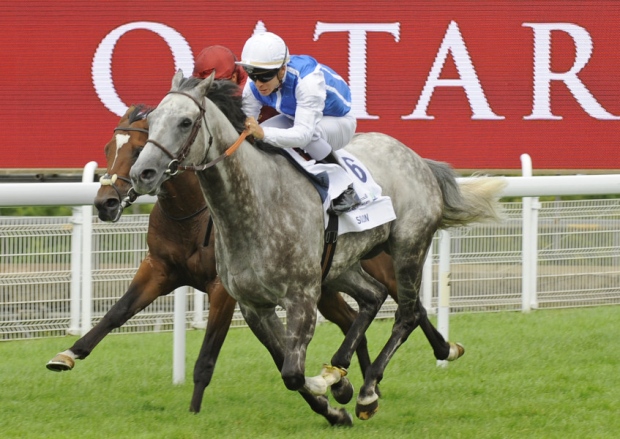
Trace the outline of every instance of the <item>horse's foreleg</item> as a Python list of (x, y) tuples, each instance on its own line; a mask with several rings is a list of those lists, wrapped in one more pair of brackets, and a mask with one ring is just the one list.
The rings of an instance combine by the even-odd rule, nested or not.
[(201, 405), (205, 389), (210, 383), (218, 356), (225, 339), (231, 323), (235, 308), (236, 302), (226, 291), (218, 278), (207, 287), (210, 304), (206, 332), (199, 355), (194, 368), (194, 387), (192, 399), (190, 405), (190, 411), (196, 413), (200, 412)]
[[(318, 305), (318, 309), (323, 316), (328, 320), (336, 324), (341, 330), (345, 336), (349, 331), (358, 314), (344, 299), (341, 294), (324, 286)], [(364, 336), (360, 341), (356, 351), (362, 373), (363, 377), (366, 370), (370, 366), (371, 362), (368, 350), (366, 337)]]
[(317, 294), (298, 292), (294, 301), (290, 301), (285, 307), (287, 323), (286, 330), (286, 342), (284, 363), (281, 371), (281, 375), (286, 387), (290, 390), (301, 390), (306, 383), (305, 372), (305, 364), (307, 348), (314, 334), (317, 314), (316, 299), (319, 293), (317, 290)]
[(103, 338), (113, 330), (123, 325), (128, 320), (155, 300), (159, 296), (167, 294), (177, 287), (166, 277), (166, 271), (158, 264), (152, 261), (148, 263), (144, 260), (125, 294), (121, 297), (98, 323), (82, 337), (75, 342), (68, 350), (58, 354), (45, 365), (51, 371), (64, 371), (73, 369), (76, 359), (83, 359), (87, 357)]
[(330, 405), (326, 396), (316, 396), (303, 391), (299, 392), (309, 405), (314, 412), (325, 417), (332, 426), (353, 426), (353, 421), (352, 416), (343, 408), (335, 408)]
[(281, 371), (284, 362), (285, 342), (285, 333), (284, 326), (273, 309), (251, 309), (240, 304), (240, 310), (248, 326), (260, 342), (266, 347), (279, 371)]
[[(282, 374), (286, 360), (286, 349), (289, 345), (284, 341), (290, 338), (286, 333), (283, 325), (274, 310), (256, 309), (249, 309), (241, 305), (239, 306), (248, 325), (258, 339), (269, 351), (278, 369)], [(314, 395), (304, 386), (302, 381), (302, 386), (297, 389), (302, 396), (306, 401), (314, 412), (325, 417), (331, 425), (335, 425), (352, 426), (352, 416), (342, 408), (337, 409), (330, 406), (327, 398), (322, 395)], [(295, 323), (295, 317), (287, 312), (287, 327), (290, 328), (291, 320)], [(313, 314), (313, 321), (316, 321), (316, 308)]]

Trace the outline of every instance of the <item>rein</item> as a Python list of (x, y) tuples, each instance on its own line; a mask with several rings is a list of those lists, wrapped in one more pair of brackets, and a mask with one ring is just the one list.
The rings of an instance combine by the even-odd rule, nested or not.
[[(190, 135), (176, 157), (166, 148), (158, 142), (149, 138), (146, 143), (151, 143), (157, 147), (173, 160), (168, 164), (168, 168), (165, 172), (171, 176), (176, 175), (179, 170), (185, 170), (197, 172), (203, 171), (215, 165), (225, 158), (233, 154), (247, 137), (248, 133), (247, 129), (242, 132), (236, 142), (231, 146), (221, 155), (216, 158), (211, 162), (200, 165), (180, 165), (188, 154), (196, 138), (201, 125), (201, 118), (205, 123), (205, 127), (208, 131), (205, 118), (205, 108), (192, 96), (186, 93), (177, 91), (171, 91), (167, 94), (179, 94), (188, 97), (198, 106), (200, 113), (194, 122)], [(207, 150), (212, 146), (213, 136), (209, 133), (209, 140)]]
[(233, 154), (238, 148), (246, 138), (248, 134), (247, 130), (244, 130), (234, 144), (229, 147), (226, 151), (215, 159), (208, 163), (198, 166), (193, 165), (185, 166), (180, 166), (177, 168), (184, 170), (203, 171), (215, 165), (225, 158)]

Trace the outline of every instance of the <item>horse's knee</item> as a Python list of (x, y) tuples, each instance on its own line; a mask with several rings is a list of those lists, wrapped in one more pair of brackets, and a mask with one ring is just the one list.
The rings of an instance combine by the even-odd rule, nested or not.
[(287, 389), (294, 391), (298, 391), (304, 386), (305, 382), (305, 378), (303, 374), (294, 374), (288, 375), (282, 374), (282, 378)]

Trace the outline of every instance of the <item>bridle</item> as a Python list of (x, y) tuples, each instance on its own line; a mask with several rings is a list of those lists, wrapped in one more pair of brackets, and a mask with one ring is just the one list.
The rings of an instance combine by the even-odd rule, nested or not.
[[(189, 94), (178, 91), (171, 91), (166, 94), (179, 94), (190, 98), (198, 107), (200, 111), (192, 126), (192, 131), (176, 157), (165, 147), (160, 143), (150, 138), (145, 143), (151, 143), (157, 147), (168, 156), (171, 160), (164, 172), (172, 176), (176, 175), (179, 170), (187, 170), (197, 172), (203, 171), (215, 165), (236, 151), (248, 134), (247, 129), (242, 132), (236, 142), (223, 153), (212, 161), (201, 165), (180, 165), (188, 155), (191, 147), (194, 143), (201, 125), (201, 118), (204, 122), (205, 128), (208, 132), (205, 115), (205, 109), (198, 100)], [(209, 137), (207, 149), (207, 154), (213, 143), (213, 137), (209, 131)]]
[[(132, 181), (128, 177), (120, 176), (116, 174), (110, 175), (106, 172), (100, 179), (99, 182), (101, 186), (111, 186), (117, 194), (120, 201), (120, 204), (115, 221), (119, 219), (122, 212), (125, 208), (133, 204), (139, 195), (134, 190)], [(119, 188), (114, 184), (118, 179), (130, 185), (130, 188), (127, 192), (126, 196), (122, 197)], [(148, 135), (148, 130), (142, 128), (122, 127), (118, 126), (113, 131), (131, 131), (144, 133)]]
[[(248, 134), (247, 129), (242, 132), (236, 142), (223, 153), (211, 162), (198, 166), (190, 165), (186, 166), (180, 164), (186, 157), (189, 153), (191, 147), (194, 143), (201, 125), (201, 118), (205, 123), (205, 128), (208, 130), (206, 123), (204, 107), (192, 96), (184, 92), (172, 91), (167, 94), (181, 94), (191, 99), (198, 107), (200, 112), (193, 124), (190, 135), (176, 157), (166, 148), (158, 142), (152, 139), (148, 138), (144, 146), (148, 143), (151, 143), (160, 149), (171, 159), (165, 172), (172, 177), (178, 174), (178, 170), (202, 171), (214, 165), (236, 151)], [(111, 186), (115, 191), (121, 201), (115, 221), (119, 219), (123, 210), (134, 203), (139, 196), (134, 190), (132, 181), (128, 178), (116, 174), (110, 175), (106, 172), (99, 181), (102, 186)], [(124, 198), (122, 197), (119, 188), (114, 184), (118, 179), (129, 184), (130, 188)], [(172, 217), (162, 210), (163, 214), (170, 219), (177, 221), (181, 221), (189, 219), (199, 214), (207, 208), (206, 204), (205, 206), (196, 212), (188, 216), (181, 218)], [(118, 126), (113, 131), (134, 131), (149, 134), (149, 130), (141, 128), (123, 127)], [(207, 150), (211, 148), (213, 140), (213, 136), (209, 132), (209, 142)]]
[[(120, 204), (114, 222), (118, 221), (124, 209), (133, 204), (139, 196), (135, 191), (132, 185), (132, 181), (127, 177), (121, 176), (117, 174), (110, 175), (106, 172), (99, 180), (101, 186), (111, 186), (117, 194)], [(159, 205), (160, 210), (164, 216), (173, 221), (181, 222), (193, 218), (207, 209), (207, 204), (192, 214), (182, 217), (175, 217), (170, 215)], [(115, 184), (118, 179), (129, 184), (130, 188), (127, 192), (126, 196), (122, 197), (120, 190)], [(131, 127), (123, 127), (119, 126), (114, 129), (114, 131), (128, 131), (139, 132), (147, 134), (150, 132), (146, 129)]]
[[(192, 126), (192, 131), (176, 157), (165, 147), (160, 143), (150, 138), (145, 143), (151, 143), (157, 147), (168, 156), (171, 160), (168, 165), (165, 173), (173, 176), (177, 174), (179, 170), (185, 170), (189, 168), (180, 165), (189, 153), (190, 149), (196, 138), (201, 125), (201, 119), (205, 119), (205, 108), (192, 96), (184, 92), (172, 91), (166, 94), (181, 94), (191, 99), (198, 107), (200, 111)], [(210, 148), (212, 144), (213, 136), (210, 135), (208, 148)], [(206, 126), (206, 119), (205, 121), (205, 128)]]

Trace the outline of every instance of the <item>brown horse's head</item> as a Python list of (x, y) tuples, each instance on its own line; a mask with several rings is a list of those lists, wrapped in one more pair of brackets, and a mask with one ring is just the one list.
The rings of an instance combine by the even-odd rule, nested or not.
[(148, 138), (148, 125), (146, 117), (152, 108), (141, 105), (131, 105), (121, 119), (111, 140), (106, 144), (104, 152), (106, 156), (107, 166), (106, 174), (100, 180), (101, 186), (97, 193), (94, 202), (99, 218), (104, 221), (118, 221), (124, 208), (135, 200), (131, 182), (128, 176), (131, 167), (136, 160)]

